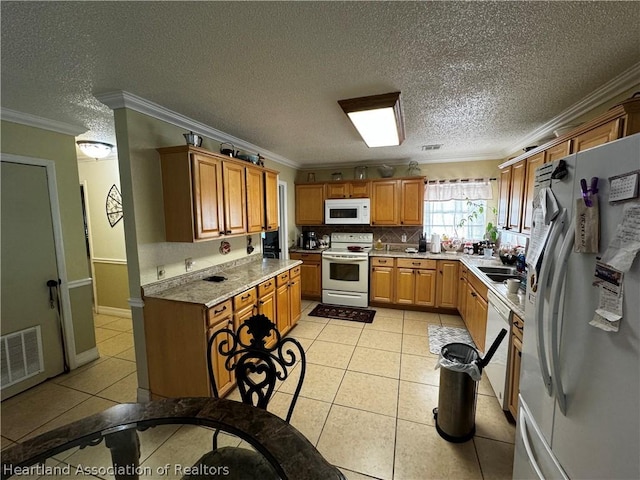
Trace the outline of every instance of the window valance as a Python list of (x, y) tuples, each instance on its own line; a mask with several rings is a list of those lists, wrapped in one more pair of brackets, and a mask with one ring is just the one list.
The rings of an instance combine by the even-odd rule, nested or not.
[(489, 200), (493, 198), (493, 193), (489, 178), (484, 179), (466, 179), (444, 180), (434, 180), (428, 181), (425, 185), (425, 201), (471, 200)]

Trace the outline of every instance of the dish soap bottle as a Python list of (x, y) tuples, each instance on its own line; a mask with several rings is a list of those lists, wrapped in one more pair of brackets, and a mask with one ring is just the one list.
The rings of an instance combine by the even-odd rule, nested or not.
[(377, 250), (381, 250), (383, 249), (383, 245), (381, 239), (379, 238), (376, 243), (375, 245), (375, 249)]

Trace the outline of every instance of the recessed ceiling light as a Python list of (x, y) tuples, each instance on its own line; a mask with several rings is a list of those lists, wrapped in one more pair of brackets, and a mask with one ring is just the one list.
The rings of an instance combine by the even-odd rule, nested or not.
[(400, 100), (400, 91), (386, 94), (343, 100), (338, 101), (340, 106), (356, 128), (368, 147), (397, 146), (401, 144), (404, 139), (404, 124)]

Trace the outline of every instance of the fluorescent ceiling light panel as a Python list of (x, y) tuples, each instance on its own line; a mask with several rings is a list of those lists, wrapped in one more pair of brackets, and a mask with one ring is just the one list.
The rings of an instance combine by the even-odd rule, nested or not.
[(400, 91), (387, 94), (344, 100), (338, 102), (356, 128), (368, 147), (396, 146), (401, 144), (404, 139), (404, 125), (400, 103)]

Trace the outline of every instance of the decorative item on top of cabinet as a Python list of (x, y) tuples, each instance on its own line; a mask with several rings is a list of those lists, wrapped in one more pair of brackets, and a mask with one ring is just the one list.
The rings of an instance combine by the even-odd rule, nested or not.
[(322, 225), (324, 221), (325, 184), (321, 183), (313, 184), (295, 184), (296, 194), (296, 212), (295, 210), (296, 225)]

